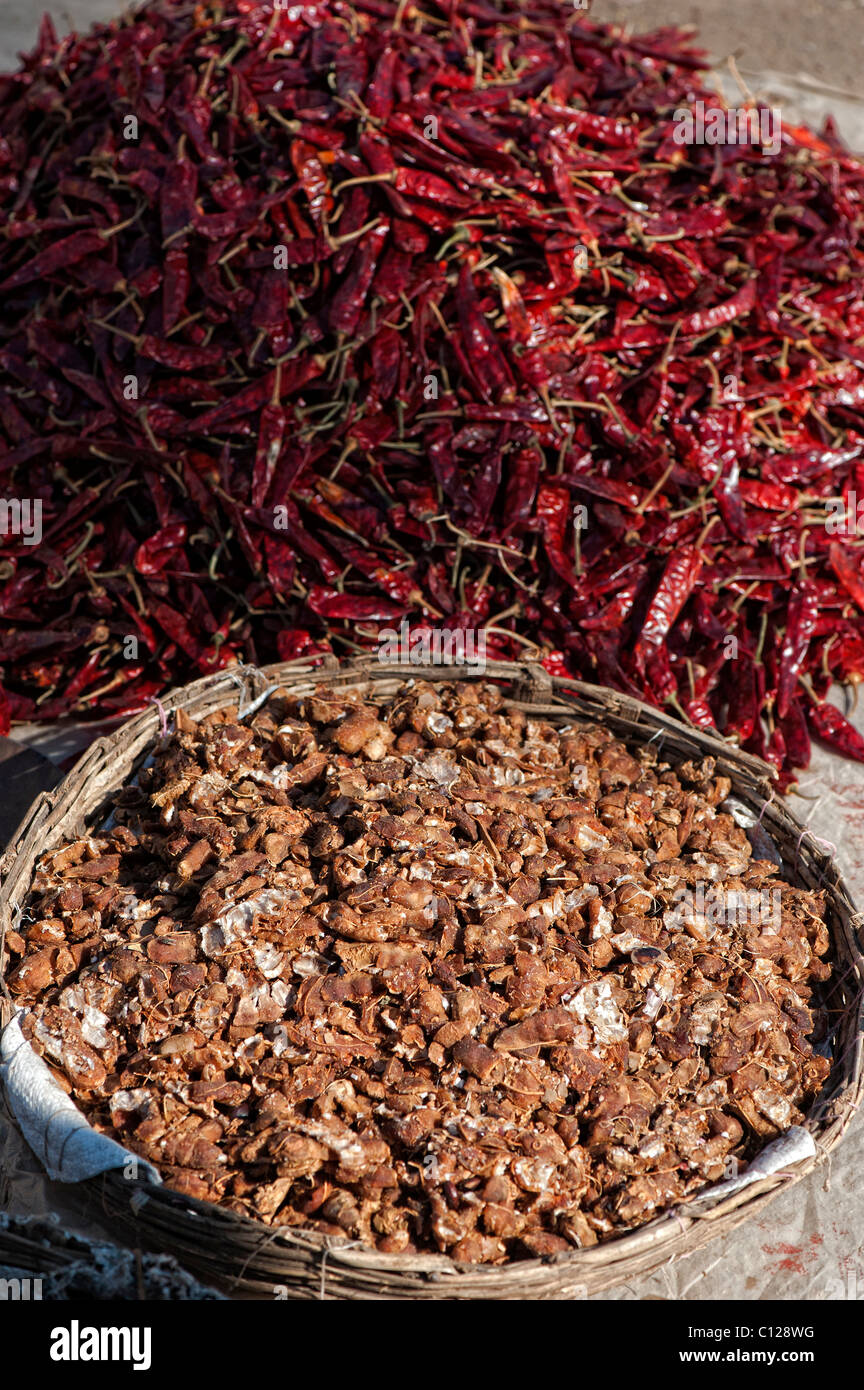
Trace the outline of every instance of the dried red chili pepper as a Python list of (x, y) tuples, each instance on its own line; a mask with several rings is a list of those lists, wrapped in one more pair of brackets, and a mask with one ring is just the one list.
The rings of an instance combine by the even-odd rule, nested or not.
[(98, 232), (80, 231), (58, 241), (36, 255), (0, 283), (0, 291), (7, 292), (37, 280), (42, 280), (58, 271), (67, 269), (94, 253), (104, 253), (105, 247), (104, 236)]
[(702, 335), (733, 321), (751, 310), (756, 302), (756, 288), (754, 280), (750, 280), (728, 300), (709, 309), (697, 311), (680, 321), (680, 331), (682, 335)]
[(186, 541), (187, 527), (182, 523), (173, 523), (162, 528), (138, 547), (134, 559), (134, 567), (140, 574), (149, 575), (160, 574), (170, 562), (174, 553)]
[(810, 764), (811, 748), (805, 714), (800, 700), (794, 700), (790, 703), (786, 716), (779, 722), (783, 734), (788, 761), (793, 767), (805, 768)]
[(470, 269), (466, 264), (460, 273), (459, 292), (459, 312), (463, 338), (463, 344), (469, 370), (474, 374), (484, 399), (490, 400), (513, 392), (515, 385), (504, 354), (483, 313), (474, 285)]
[(829, 548), (829, 561), (832, 569), (843, 587), (854, 600), (860, 609), (864, 612), (864, 576), (860, 561), (857, 564), (853, 556), (858, 556), (860, 552), (846, 552), (838, 542), (833, 542)]
[(380, 253), (388, 238), (390, 231), (390, 222), (385, 217), (367, 235), (354, 253), (349, 274), (332, 299), (328, 313), (328, 325), (333, 332), (348, 334), (353, 332), (357, 325), (378, 264)]
[(162, 314), (162, 328), (164, 333), (168, 333), (175, 327), (186, 311), (191, 280), (186, 252), (179, 247), (174, 247), (166, 253), (164, 267)]
[[(263, 24), (258, 4), (184, 6), (152, 0), (140, 14), (63, 43), (0, 83), (0, 278), (8, 311), (0, 328), (0, 488), (4, 497), (39, 497), (46, 506), (42, 543), (1, 537), (0, 651), (9, 708), (39, 715), (63, 708), (64, 687), (98, 651), (98, 675), (72, 698), (95, 713), (123, 706), (116, 644), (92, 636), (106, 615), (143, 638), (146, 669), (132, 678), (128, 699), (236, 656), (259, 661), (292, 650), (291, 624), (316, 647), (375, 644), (375, 613), (438, 611), (456, 623), (495, 615), (494, 651), (519, 656), (527, 637), (579, 674), (607, 681), (724, 731), (788, 768), (809, 752), (802, 711), (806, 691), (864, 675), (859, 537), (823, 526), (831, 500), (864, 494), (864, 270), (855, 249), (862, 232), (864, 172), (837, 143), (786, 130), (781, 151), (679, 149), (668, 113), (701, 95), (700, 60), (673, 29), (641, 39), (589, 21), (570, 4), (432, 0), (406, 20), (397, 0), (362, 0), (275, 13)], [(77, 665), (68, 647), (49, 662), (15, 643), (35, 627), (54, 632), (70, 612), (85, 620)], [(140, 119), (138, 141), (107, 141), (105, 131), (132, 100)]]
[(836, 707), (826, 702), (807, 706), (807, 718), (813, 733), (830, 747), (848, 757), (858, 761), (864, 761), (864, 738)]
[(704, 557), (699, 551), (685, 548), (671, 557), (668, 561), (643, 623), (635, 648), (637, 660), (644, 659), (650, 649), (658, 647), (665, 639), (691, 594), (704, 566)]
[(790, 597), (786, 627), (780, 648), (779, 675), (777, 694), (777, 711), (781, 719), (787, 715), (796, 687), (798, 676), (804, 666), (806, 656), (814, 631), (819, 609), (818, 596), (814, 586), (805, 583), (795, 588)]
[(570, 518), (570, 500), (568, 488), (547, 482), (539, 488), (536, 503), (536, 514), (550, 562), (558, 575), (568, 583), (572, 584), (576, 581), (573, 567), (565, 549)]
[(290, 149), (291, 161), (306, 195), (310, 215), (315, 225), (322, 231), (326, 226), (328, 217), (333, 205), (333, 199), (330, 189), (330, 181), (323, 166), (318, 148), (302, 140), (293, 140)]
[(166, 169), (162, 183), (160, 199), (162, 237), (164, 245), (177, 238), (178, 234), (192, 227), (196, 214), (196, 198), (198, 178), (196, 167), (186, 157), (170, 161)]

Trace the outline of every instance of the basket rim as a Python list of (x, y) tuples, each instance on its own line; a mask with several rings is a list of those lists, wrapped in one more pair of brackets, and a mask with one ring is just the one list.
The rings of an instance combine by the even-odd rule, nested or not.
[[(718, 770), (732, 779), (733, 793), (760, 804), (771, 833), (797, 837), (796, 863), (790, 874), (800, 883), (802, 861), (823, 885), (830, 901), (830, 931), (837, 956), (849, 964), (844, 1023), (852, 1035), (851, 1056), (829, 1092), (835, 1067), (805, 1123), (815, 1142), (816, 1154), (788, 1170), (758, 1178), (705, 1211), (688, 1212), (688, 1204), (711, 1193), (707, 1186), (642, 1226), (605, 1238), (598, 1245), (550, 1257), (529, 1257), (491, 1266), (461, 1264), (442, 1254), (395, 1255), (300, 1227), (272, 1227), (255, 1219), (140, 1178), (131, 1180), (109, 1172), (76, 1185), (82, 1194), (119, 1214), (128, 1205), (137, 1226), (170, 1227), (176, 1238), (181, 1217), (189, 1235), (203, 1236), (208, 1225), (221, 1253), (232, 1236), (248, 1250), (247, 1266), (266, 1248), (275, 1255), (272, 1282), (278, 1284), (279, 1259), (298, 1262), (296, 1272), (307, 1283), (326, 1261), (333, 1277), (380, 1278), (393, 1287), (431, 1280), (461, 1297), (471, 1296), (462, 1289), (495, 1289), (505, 1294), (536, 1283), (539, 1292), (587, 1283), (607, 1287), (634, 1275), (633, 1261), (648, 1268), (691, 1251), (746, 1219), (786, 1186), (808, 1174), (839, 1143), (859, 1105), (864, 1087), (864, 958), (856, 934), (863, 921), (831, 856), (774, 794), (776, 770), (722, 738), (680, 720), (625, 693), (549, 673), (537, 663), (487, 661), (482, 669), (455, 664), (407, 666), (363, 656), (343, 661), (324, 655), (267, 665), (232, 667), (173, 689), (110, 734), (95, 740), (53, 791), (40, 794), (29, 808), (0, 860), (0, 1030), (16, 1010), (5, 983), (4, 936), (14, 910), (19, 880), (32, 878), (32, 866), (20, 873), (21, 855), (39, 853), (60, 838), (73, 815), (88, 815), (78, 809), (84, 788), (115, 788), (128, 778), (138, 759), (159, 733), (164, 717), (183, 706), (207, 703), (197, 716), (238, 703), (238, 718), (247, 718), (275, 689), (321, 684), (349, 688), (410, 680), (510, 682), (513, 693), (507, 702), (546, 717), (567, 717), (622, 726), (618, 737), (676, 746), (681, 756), (715, 756)], [(253, 1280), (244, 1287), (273, 1287), (268, 1281)], [(245, 1266), (233, 1284), (243, 1288)], [(158, 1247), (177, 1252), (166, 1238)], [(117, 782), (117, 767), (130, 762)]]

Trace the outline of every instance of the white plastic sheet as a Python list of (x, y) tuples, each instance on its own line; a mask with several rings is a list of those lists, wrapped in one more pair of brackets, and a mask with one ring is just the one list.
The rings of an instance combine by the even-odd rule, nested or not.
[(33, 1050), (22, 1034), (18, 1019), (14, 1017), (0, 1036), (0, 1081), (7, 1106), (32, 1150), (52, 1180), (64, 1183), (74, 1183), (113, 1169), (123, 1169), (156, 1182), (161, 1181), (156, 1170), (108, 1137), (93, 1130), (84, 1116), (54, 1079), (45, 1063)]

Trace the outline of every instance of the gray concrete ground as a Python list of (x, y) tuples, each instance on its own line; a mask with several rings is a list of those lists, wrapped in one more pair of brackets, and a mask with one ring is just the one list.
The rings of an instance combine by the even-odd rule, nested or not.
[[(864, 1167), (864, 1116), (859, 1116), (832, 1160), (778, 1198), (761, 1217), (697, 1253), (610, 1293), (612, 1299), (864, 1300), (864, 1211), (860, 1175)], [(864, 42), (864, 0), (722, 0), (595, 0), (593, 16), (642, 29), (676, 23), (697, 23), (725, 90), (738, 90), (726, 60), (732, 56), (742, 77), (753, 92), (782, 105), (783, 120), (806, 120), (818, 126), (826, 112), (833, 111), (850, 146), (864, 151), (864, 87), (860, 71)], [(841, 865), (858, 904), (864, 904), (864, 769), (819, 751), (794, 809), (816, 834), (836, 844)], [(4, 793), (0, 824), (0, 843), (4, 843), (34, 795), (60, 777), (51, 760), (85, 745), (92, 733), (70, 728), (47, 735), (17, 731), (15, 740), (0, 740)], [(16, 53), (33, 42), (40, 8), (30, 0), (0, 0), (0, 70), (14, 65)], [(48, 6), (61, 30), (108, 17), (120, 7), (118, 0), (68, 0)], [(856, 719), (864, 733), (864, 701)]]
[(699, 32), (699, 44), (710, 53), (724, 91), (730, 99), (740, 90), (728, 64), (731, 57), (748, 90), (780, 108), (783, 120), (794, 124), (802, 120), (818, 128), (830, 110), (849, 146), (864, 152), (864, 82), (860, 65), (864, 47), (864, 0), (593, 0), (592, 17), (631, 27), (635, 31), (668, 25), (694, 25)]
[(863, 96), (861, 76), (861, 44), (864, 37), (864, 0), (594, 0), (591, 13), (595, 19), (630, 25), (634, 30), (671, 25), (694, 25), (699, 31), (701, 45), (720, 61), (731, 54), (751, 72), (772, 68), (794, 76), (801, 72), (832, 87)]
[(108, 20), (126, 8), (122, 0), (67, 0), (63, 3), (53, 3), (49, 0), (0, 0), (0, 70), (10, 70), (16, 66), (17, 55), (33, 46), (42, 12), (50, 13), (59, 33), (86, 29), (93, 23)]

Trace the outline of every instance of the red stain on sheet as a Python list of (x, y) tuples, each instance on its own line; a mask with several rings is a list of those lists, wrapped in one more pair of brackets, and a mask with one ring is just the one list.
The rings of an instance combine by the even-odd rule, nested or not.
[(813, 1234), (805, 1245), (794, 1245), (782, 1242), (774, 1245), (764, 1244), (761, 1248), (766, 1255), (773, 1257), (773, 1267), (769, 1272), (774, 1275), (785, 1273), (805, 1274), (807, 1266), (812, 1264), (817, 1259), (819, 1252), (818, 1248), (823, 1242), (823, 1237), (819, 1234)]

